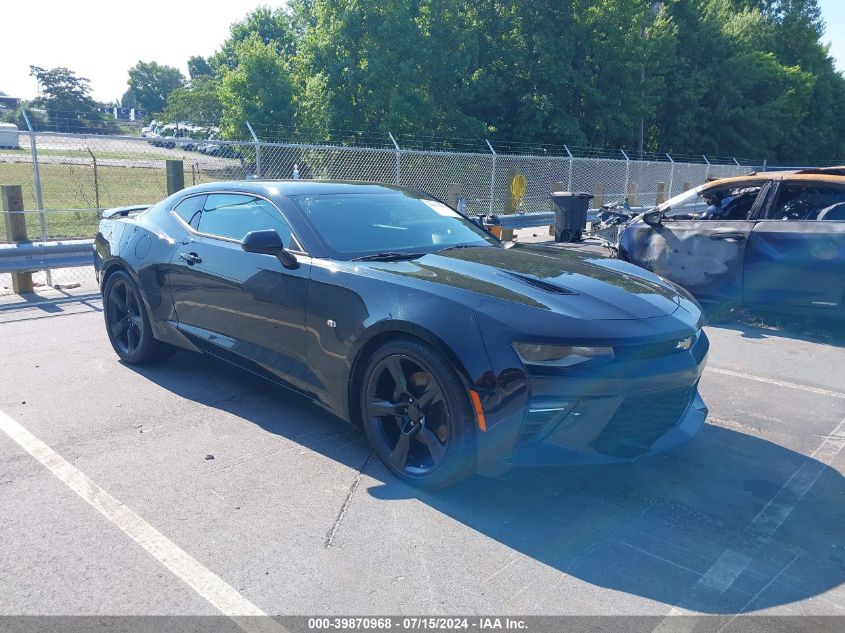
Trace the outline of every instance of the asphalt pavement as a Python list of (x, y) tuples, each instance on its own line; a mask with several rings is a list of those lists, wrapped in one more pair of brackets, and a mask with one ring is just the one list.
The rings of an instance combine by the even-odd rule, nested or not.
[(53, 303), (0, 304), (0, 614), (137, 615), (205, 615), (231, 611), (276, 614), (576, 614), (663, 615), (679, 613), (845, 615), (845, 350), (820, 339), (737, 323), (707, 328), (713, 348), (700, 388), (712, 414), (694, 441), (667, 454), (624, 465), (521, 470), (499, 480), (476, 477), (445, 491), (426, 494), (397, 482), (370, 452), (362, 433), (308, 402), (210, 359), (182, 352), (163, 365), (140, 369), (121, 364), (106, 341), (99, 299), (82, 294)]

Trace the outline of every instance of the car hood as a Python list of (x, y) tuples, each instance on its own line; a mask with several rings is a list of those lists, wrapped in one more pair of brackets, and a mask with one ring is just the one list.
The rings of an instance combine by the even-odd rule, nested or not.
[(680, 306), (680, 297), (676, 291), (652, 274), (622, 261), (555, 247), (534, 245), (517, 245), (507, 249), (486, 247), (454, 249), (426, 255), (411, 261), (368, 263), (368, 268), (382, 272), (482, 294), (487, 297), (511, 301), (577, 318), (594, 319), (639, 319), (672, 315)]

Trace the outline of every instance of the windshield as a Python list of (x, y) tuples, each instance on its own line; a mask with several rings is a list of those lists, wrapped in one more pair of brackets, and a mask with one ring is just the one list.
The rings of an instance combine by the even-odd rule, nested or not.
[(417, 197), (401, 192), (356, 194), (352, 193), (294, 196), (290, 197), (311, 222), (321, 240), (333, 258), (347, 260), (383, 252), (408, 253), (430, 253), (446, 248), (462, 245), (489, 247), (500, 245), (495, 239), (464, 217), (444, 204), (429, 198)]
[(720, 186), (709, 184), (687, 191), (671, 199), (658, 207), (664, 217), (671, 219), (724, 220), (742, 220), (747, 219), (762, 188), (762, 182), (747, 183), (728, 182)]
[(700, 194), (701, 186), (684, 192), (671, 198), (657, 207), (661, 211), (666, 215), (702, 212), (707, 208), (707, 204)]

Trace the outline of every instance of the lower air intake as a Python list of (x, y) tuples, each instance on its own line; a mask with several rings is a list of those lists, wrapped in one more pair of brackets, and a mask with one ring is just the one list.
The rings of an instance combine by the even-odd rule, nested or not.
[(622, 402), (602, 432), (590, 445), (597, 452), (615, 457), (632, 458), (649, 451), (655, 441), (679, 423), (690, 405), (695, 393), (695, 387), (631, 396)]

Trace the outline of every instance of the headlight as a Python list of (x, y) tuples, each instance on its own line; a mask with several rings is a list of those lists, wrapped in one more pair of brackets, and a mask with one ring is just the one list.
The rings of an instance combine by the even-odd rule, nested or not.
[(554, 367), (567, 367), (598, 359), (614, 359), (613, 347), (567, 346), (513, 342), (512, 346), (524, 364)]

